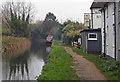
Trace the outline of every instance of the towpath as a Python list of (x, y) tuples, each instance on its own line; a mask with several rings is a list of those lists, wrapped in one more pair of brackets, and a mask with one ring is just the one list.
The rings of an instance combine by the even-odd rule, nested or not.
[(68, 47), (64, 47), (64, 48), (68, 54), (70, 54), (73, 58), (73, 60), (74, 66), (70, 66), (75, 70), (76, 70), (76, 72), (77, 76), (81, 79), (79, 80), (106, 80), (106, 79), (102, 73), (101, 75), (101, 73), (96, 67), (93, 63), (87, 60), (82, 56), (79, 55), (72, 51), (72, 49)]

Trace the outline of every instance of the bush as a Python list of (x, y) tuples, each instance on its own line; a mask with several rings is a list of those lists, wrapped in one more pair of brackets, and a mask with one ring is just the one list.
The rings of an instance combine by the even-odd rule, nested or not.
[(104, 72), (117, 70), (119, 69), (119, 63), (118, 62), (114, 62), (109, 60), (110, 61), (105, 61), (99, 66), (102, 67), (104, 70)]

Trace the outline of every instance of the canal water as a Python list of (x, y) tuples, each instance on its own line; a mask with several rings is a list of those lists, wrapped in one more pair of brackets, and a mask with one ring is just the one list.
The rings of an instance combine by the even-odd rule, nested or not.
[(8, 55), (10, 56), (3, 57), (2, 62), (2, 72), (3, 80), (36, 80), (39, 75), (41, 74), (43, 66), (44, 66), (47, 60), (48, 55), (51, 50), (51, 47), (50, 46), (46, 46), (44, 42), (32, 42), (30, 49), (29, 49), (21, 54), (15, 55), (11, 52), (10, 52), (4, 55)]

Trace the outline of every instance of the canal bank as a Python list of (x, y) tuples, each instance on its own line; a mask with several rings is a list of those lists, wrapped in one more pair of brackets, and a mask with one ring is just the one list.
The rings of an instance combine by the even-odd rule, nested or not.
[[(3, 56), (2, 61), (2, 79), (5, 80), (36, 80), (39, 75), (40, 75), (42, 71), (42, 67), (44, 66), (47, 59), (47, 56), (49, 52), (46, 51), (46, 47), (45, 42), (42, 41), (41, 43), (41, 40), (32, 40), (30, 41), (30, 45), (26, 46), (29, 48), (23, 47), (28, 44), (27, 43), (23, 45), (22, 43), (24, 43), (22, 39), (22, 42), (20, 44), (20, 48), (19, 50), (17, 46), (17, 49), (16, 47), (14, 48), (13, 46), (13, 50), (9, 50), (8, 48), (7, 53), (5, 51), (2, 56)], [(15, 44), (15, 42), (17, 41), (13, 40), (12, 38), (12, 41), (16, 41), (14, 42), (12, 43)], [(8, 42), (7, 43), (8, 45)], [(17, 52), (18, 51), (20, 52)]]
[[(23, 37), (2, 36), (2, 52), (5, 55), (6, 53), (11, 52), (11, 51), (14, 52), (15, 51), (15, 53), (20, 53), (19, 51), (23, 51), (23, 52), (27, 50), (30, 48), (31, 42), (29, 39)], [(22, 52), (21, 53), (22, 53)]]
[(64, 48), (58, 45), (56, 41), (54, 42), (53, 42), (52, 46), (52, 50), (49, 55), (46, 65), (44, 66), (42, 71), (43, 71), (41, 75), (39, 76), (38, 81), (43, 80), (79, 80), (79, 79), (75, 73), (75, 72), (70, 66), (74, 65), (73, 64), (73, 60), (72, 56), (71, 56), (65, 52)]

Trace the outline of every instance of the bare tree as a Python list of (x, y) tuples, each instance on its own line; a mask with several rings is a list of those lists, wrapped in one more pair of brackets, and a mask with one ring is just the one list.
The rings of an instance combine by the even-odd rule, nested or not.
[(29, 14), (30, 17), (29, 22), (31, 23), (33, 21), (34, 13), (33, 7), (31, 3), (19, 2), (13, 2), (9, 0), (9, 1), (3, 3), (2, 8), (2, 10), (3, 20), (6, 21), (6, 19), (10, 19), (11, 18), (10, 13), (10, 8), (12, 10), (15, 15), (16, 13), (16, 15), (21, 17), (23, 14), (24, 12), (25, 16), (25, 19)]
[[(23, 30), (26, 31), (28, 30), (28, 24), (32, 22), (33, 20), (34, 13), (32, 12), (34, 12), (33, 9), (32, 4), (30, 3), (21, 2), (7, 1), (8, 2), (4, 2), (4, 5), (3, 3), (2, 7), (3, 21), (7, 26), (8, 27), (14, 30), (14, 33), (18, 33), (18, 31), (22, 29), (23, 32)], [(21, 35), (24, 35), (22, 33), (21, 31)]]

